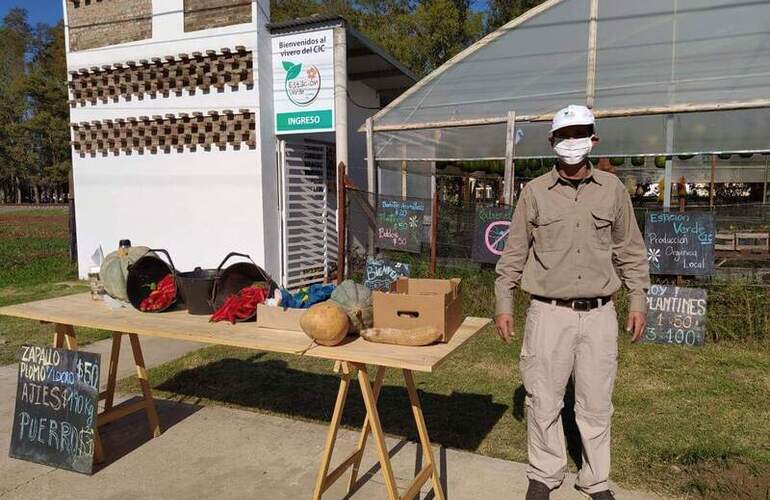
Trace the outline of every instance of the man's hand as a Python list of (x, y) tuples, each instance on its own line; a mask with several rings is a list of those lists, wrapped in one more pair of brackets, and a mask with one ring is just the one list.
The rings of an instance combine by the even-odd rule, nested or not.
[(646, 318), (644, 313), (640, 312), (629, 312), (627, 322), (626, 331), (632, 334), (632, 342), (637, 342), (641, 337), (643, 331), (646, 324)]
[(513, 316), (510, 314), (498, 314), (495, 318), (495, 322), (497, 334), (504, 343), (508, 344), (513, 336)]

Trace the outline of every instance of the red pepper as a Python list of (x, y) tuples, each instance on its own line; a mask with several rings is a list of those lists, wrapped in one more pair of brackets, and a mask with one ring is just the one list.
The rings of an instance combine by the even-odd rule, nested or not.
[(242, 289), (237, 295), (230, 295), (218, 310), (212, 316), (210, 321), (215, 322), (225, 320), (233, 324), (238, 320), (242, 320), (247, 319), (252, 316), (256, 310), (257, 304), (264, 302), (267, 297), (267, 292), (264, 288), (258, 287), (250, 287)]
[(139, 309), (145, 312), (157, 311), (166, 309), (175, 299), (177, 292), (176, 285), (172, 274), (167, 274), (158, 282), (150, 285), (152, 289), (149, 295), (142, 300)]

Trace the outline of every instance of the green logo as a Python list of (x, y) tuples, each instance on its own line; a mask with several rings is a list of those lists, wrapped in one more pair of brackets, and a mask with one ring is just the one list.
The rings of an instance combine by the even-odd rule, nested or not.
[(312, 103), (316, 99), (319, 94), (321, 86), (321, 75), (316, 66), (308, 66), (303, 73), (303, 63), (295, 63), (288, 61), (282, 61), (283, 68), (286, 72), (285, 81), (285, 91), (290, 101), (298, 106), (306, 106)]
[(302, 63), (295, 64), (288, 61), (284, 61), (282, 62), (284, 70), (287, 72), (286, 77), (287, 81), (295, 79), (299, 74), (302, 68)]

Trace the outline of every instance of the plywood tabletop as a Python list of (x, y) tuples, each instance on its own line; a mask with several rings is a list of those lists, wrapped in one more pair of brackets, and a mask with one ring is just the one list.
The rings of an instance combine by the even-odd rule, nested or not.
[(208, 316), (189, 315), (185, 310), (157, 313), (142, 313), (132, 308), (111, 310), (103, 303), (91, 300), (90, 294), (86, 293), (8, 306), (0, 308), (0, 315), (127, 333), (247, 348), (258, 350), (302, 355), (333, 360), (339, 360), (427, 372), (433, 371), (454, 351), (479, 332), (491, 320), (482, 318), (467, 317), (449, 343), (420, 347), (400, 346), (372, 343), (357, 337), (348, 337), (343, 344), (331, 347), (317, 345), (301, 332), (258, 328), (254, 322), (233, 325), (225, 323), (208, 323)]

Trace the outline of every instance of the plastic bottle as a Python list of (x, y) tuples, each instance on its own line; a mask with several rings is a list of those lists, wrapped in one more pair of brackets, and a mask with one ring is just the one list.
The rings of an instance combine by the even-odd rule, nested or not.
[(100, 266), (94, 266), (90, 268), (88, 274), (90, 290), (92, 300), (103, 300), (103, 296), (105, 292), (103, 284), (101, 280), (100, 273)]

